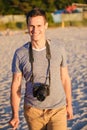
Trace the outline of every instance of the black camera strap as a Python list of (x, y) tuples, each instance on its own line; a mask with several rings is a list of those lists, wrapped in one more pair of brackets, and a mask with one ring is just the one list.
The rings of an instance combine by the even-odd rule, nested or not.
[[(46, 57), (48, 61), (48, 67), (46, 77), (45, 84), (46, 84), (48, 77), (49, 79), (49, 87), (51, 83), (51, 78), (50, 65), (51, 54), (50, 50), (50, 46), (48, 42), (46, 40), (46, 45), (45, 43), (46, 49)], [(32, 44), (30, 42), (29, 51), (29, 61), (31, 64), (31, 72), (32, 72), (30, 80), (33, 84), (34, 83), (34, 79), (33, 68), (34, 57), (33, 56)], [(48, 75), (49, 73), (49, 77)]]
[[(45, 43), (46, 47), (46, 57), (48, 60), (48, 67), (47, 71), (45, 84), (46, 84), (48, 77), (49, 79), (49, 87), (51, 83), (51, 76), (50, 67), (50, 63), (51, 55), (50, 46), (46, 40), (46, 45)], [(49, 73), (49, 77), (48, 75)]]
[(32, 74), (31, 75), (30, 80), (33, 84), (34, 80), (33, 68), (33, 64), (34, 60), (33, 55), (32, 44), (30, 42), (29, 51), (29, 61), (31, 64), (31, 70)]

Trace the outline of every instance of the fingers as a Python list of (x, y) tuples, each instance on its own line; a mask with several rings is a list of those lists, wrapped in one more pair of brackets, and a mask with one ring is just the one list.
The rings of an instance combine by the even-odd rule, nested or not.
[(19, 119), (13, 119), (10, 121), (10, 125), (14, 128), (12, 129), (15, 130), (18, 128), (19, 123)]
[(67, 113), (67, 119), (69, 120), (73, 119), (73, 111), (72, 107), (67, 107), (69, 106), (66, 107)]
[(73, 114), (71, 113), (67, 113), (67, 119), (69, 120), (73, 119)]

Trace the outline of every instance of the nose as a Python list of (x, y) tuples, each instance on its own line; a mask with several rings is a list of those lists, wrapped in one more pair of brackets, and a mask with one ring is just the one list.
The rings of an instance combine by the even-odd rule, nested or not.
[(33, 29), (33, 33), (36, 33), (38, 29), (39, 28), (35, 27)]

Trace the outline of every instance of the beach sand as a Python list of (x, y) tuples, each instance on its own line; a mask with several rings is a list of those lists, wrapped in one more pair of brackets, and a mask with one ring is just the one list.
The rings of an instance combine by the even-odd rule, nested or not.
[[(68, 64), (69, 72), (71, 78), (72, 84), (72, 95), (73, 101), (74, 119), (70, 121), (68, 121), (68, 130), (87, 130), (87, 28), (77, 28), (74, 27), (70, 28), (62, 28), (48, 29), (47, 32), (47, 38), (49, 38), (55, 41), (56, 43), (59, 39), (60, 40), (65, 43), (65, 45), (67, 53)], [(10, 130), (12, 129), (8, 122), (10, 120), (11, 116), (10, 97), (10, 87), (12, 78), (11, 67), (11, 66), (13, 55), (16, 49), (21, 46), (28, 41), (29, 41), (29, 36), (27, 33), (23, 32), (15, 32), (17, 33), (12, 32), (11, 35), (3, 35), (2, 31), (1, 33), (0, 31), (0, 130)], [(22, 98), (20, 106), (20, 122), (18, 130), (28, 130), (24, 117), (23, 112), (23, 103), (24, 89), (25, 85), (23, 80), (22, 91)]]

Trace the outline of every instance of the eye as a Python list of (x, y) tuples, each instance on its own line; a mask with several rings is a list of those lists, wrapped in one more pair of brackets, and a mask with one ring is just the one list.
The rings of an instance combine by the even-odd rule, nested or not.
[(32, 30), (35, 28), (33, 25), (29, 25), (29, 29)]
[(32, 25), (28, 26), (31, 28), (34, 28), (34, 26)]
[(41, 25), (38, 25), (38, 27), (41, 27)]

